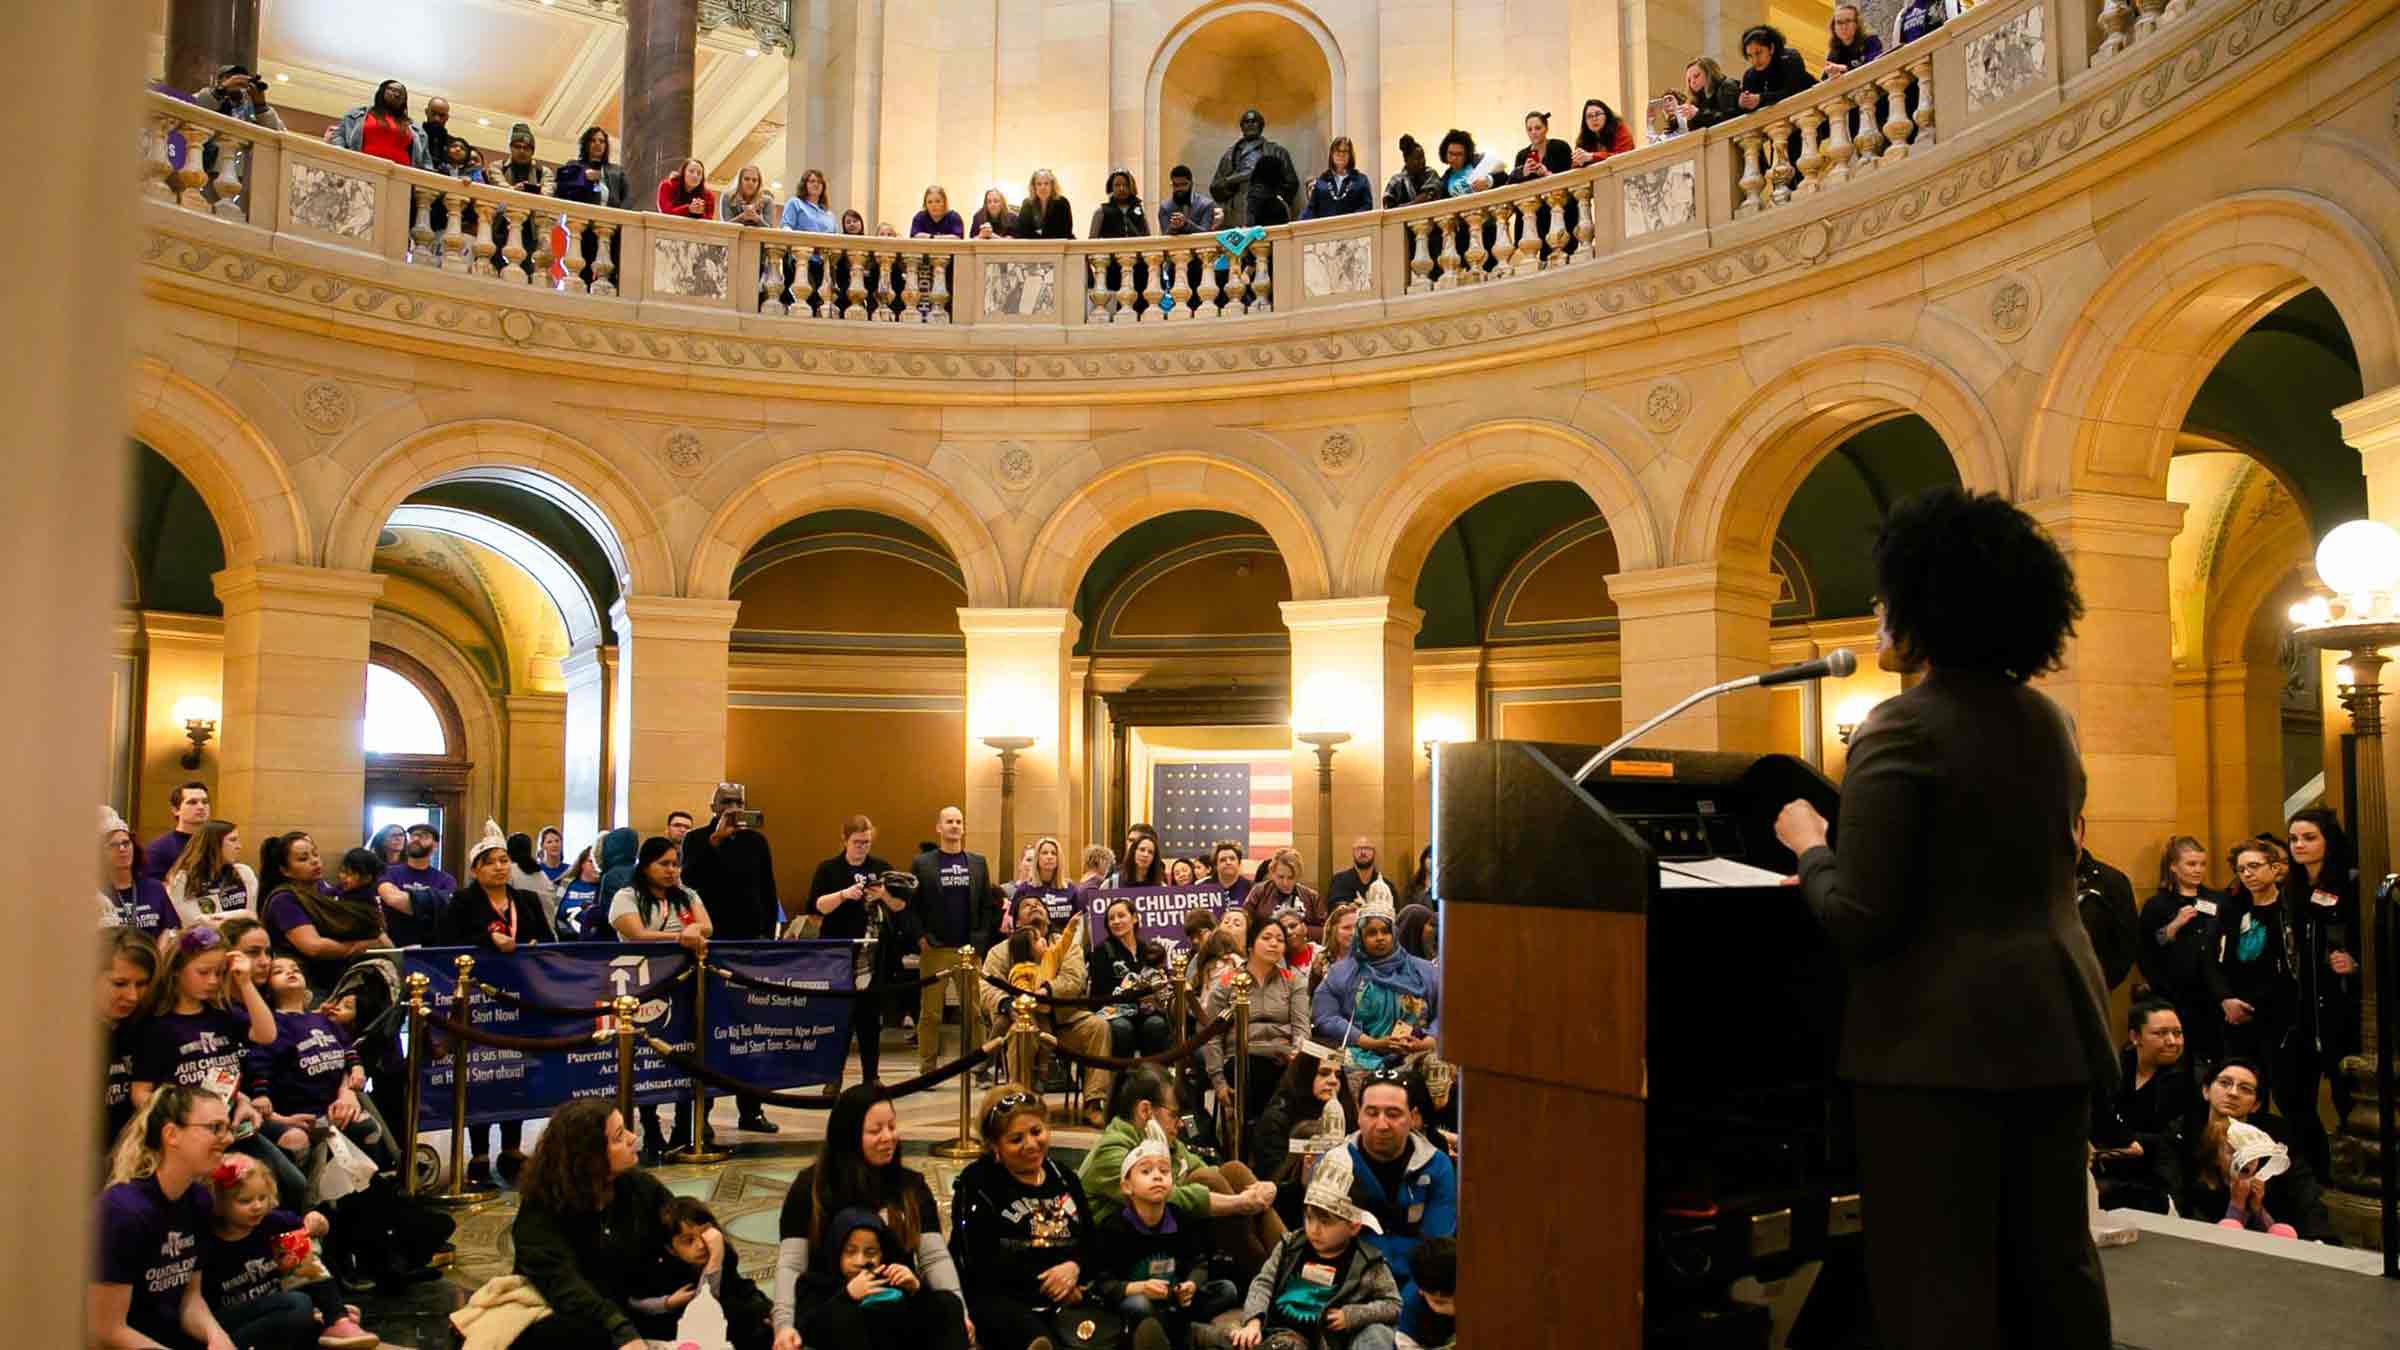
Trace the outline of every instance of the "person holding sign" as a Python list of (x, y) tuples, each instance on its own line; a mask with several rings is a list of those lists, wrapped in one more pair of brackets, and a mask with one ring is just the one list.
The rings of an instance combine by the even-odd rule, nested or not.
[[(997, 939), (999, 902), (986, 857), (965, 849), (963, 810), (956, 806), (944, 806), (936, 816), (936, 847), (916, 856), (910, 868), (916, 878), (921, 933), (916, 943), (919, 976), (927, 978), (957, 969), (970, 945), (988, 948)], [(916, 1030), (921, 1072), (932, 1072), (939, 1060), (942, 1042), (942, 1019), (947, 985), (929, 984), (921, 991)], [(1051, 877), (1057, 873), (1056, 844), (1051, 845)]]
[(1165, 990), (1165, 979), (1141, 960), (1140, 948), (1144, 945), (1132, 898), (1120, 895), (1109, 900), (1102, 920), (1106, 936), (1090, 955), (1092, 985), (1110, 995), (1128, 995), (1128, 1002), (1103, 1011), (1111, 1034), (1111, 1054), (1120, 1058), (1158, 1053), (1173, 1044), (1168, 1018), (1155, 1007), (1155, 993)]
[[(1054, 939), (1049, 936), (1049, 913), (1043, 897), (1029, 894), (1016, 903), (1016, 924), (1007, 943), (995, 945), (984, 960), (983, 974), (1027, 992), (1066, 999), (1083, 999), (1089, 988), (1088, 964), (1079, 924), (1071, 921), (1066, 932)], [(1087, 1008), (1057, 1005), (1039, 1014), (1065, 1048), (1089, 1057), (1107, 1056), (1110, 1048), (1108, 1025)], [(1086, 1119), (1094, 1129), (1105, 1124), (1110, 1078), (1108, 1070), (1088, 1067), (1083, 1070)], [(979, 991), (988, 1028), (995, 1035), (1005, 1032), (1013, 1021), (1012, 1000), (986, 982)]]

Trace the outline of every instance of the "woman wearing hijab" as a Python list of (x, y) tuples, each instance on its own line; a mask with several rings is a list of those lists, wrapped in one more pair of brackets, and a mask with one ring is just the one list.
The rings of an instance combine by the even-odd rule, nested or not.
[(1394, 1067), (1408, 1056), (1433, 1051), (1440, 1004), (1440, 977), (1437, 967), (1400, 949), (1389, 887), (1378, 878), (1361, 908), (1356, 950), (1337, 965), (1315, 992), (1313, 1014), (1317, 1039), (1343, 1048), (1347, 1068), (1364, 1070)]

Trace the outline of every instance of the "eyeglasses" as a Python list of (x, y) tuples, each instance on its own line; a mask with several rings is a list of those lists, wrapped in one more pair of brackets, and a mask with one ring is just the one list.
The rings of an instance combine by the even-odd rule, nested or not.
[(2265, 861), (2253, 860), (2236, 865), (2236, 872), (2243, 874), (2247, 874), (2271, 869), (2272, 864)]
[(2253, 1085), (2239, 1080), (2230, 1080), (2219, 1078), (2213, 1086), (2225, 1089), (2236, 1095), (2255, 1097), (2258, 1089)]
[(206, 1123), (193, 1123), (177, 1122), (176, 1127), (180, 1129), (203, 1131), (216, 1136), (222, 1137), (230, 1135), (232, 1126), (229, 1120), (218, 1120)]

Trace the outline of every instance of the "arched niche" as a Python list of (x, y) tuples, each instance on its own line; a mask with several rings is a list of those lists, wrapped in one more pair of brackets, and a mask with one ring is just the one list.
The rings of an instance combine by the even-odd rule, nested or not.
[(1304, 9), (1282, 3), (1234, 3), (1204, 12), (1168, 36), (1153, 64), (1148, 99), (1149, 142), (1157, 157), (1143, 191), (1147, 197), (1164, 191), (1168, 171), (1179, 162), (1193, 168), (1197, 189), (1205, 192), (1221, 155), (1240, 135), (1239, 120), (1245, 109), (1259, 109), (1266, 121), (1268, 138), (1285, 146), (1303, 183), (1322, 168), (1344, 94), (1341, 54), (1329, 31)]

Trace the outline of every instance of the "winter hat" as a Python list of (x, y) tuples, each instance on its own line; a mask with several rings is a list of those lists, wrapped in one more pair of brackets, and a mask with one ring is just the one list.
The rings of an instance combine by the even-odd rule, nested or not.
[(530, 148), (537, 144), (533, 130), (528, 123), (520, 121), (512, 125), (509, 134), (509, 141), (512, 146), (521, 138)]
[(1145, 1126), (1145, 1135), (1141, 1143), (1127, 1151), (1121, 1164), (1120, 1181), (1127, 1177), (1137, 1164), (1150, 1158), (1167, 1162), (1172, 1170), (1172, 1153), (1167, 1139), (1157, 1120), (1154, 1116)]
[(479, 865), (488, 851), (507, 852), (507, 836), (497, 823), (487, 818), (481, 836), (467, 854), (470, 869)]
[(2227, 1140), (2232, 1152), (2233, 1169), (2237, 1172), (2255, 1162), (2263, 1161), (2255, 1180), (2263, 1183), (2281, 1174), (2290, 1167), (2289, 1149), (2261, 1129), (2243, 1122), (2235, 1121), (2227, 1125)]
[(1312, 1172), (1304, 1196), (1304, 1207), (1322, 1211), (1343, 1220), (1360, 1224), (1379, 1234), (1383, 1231), (1377, 1217), (1357, 1205), (1352, 1198), (1354, 1175), (1348, 1148), (1327, 1153)]
[(1365, 899), (1359, 911), (1358, 922), (1362, 926), (1371, 920), (1380, 919), (1388, 925), (1396, 926), (1396, 914), (1393, 896), (1388, 884), (1379, 877), (1368, 886)]
[[(905, 1254), (898, 1251), (896, 1240), (876, 1211), (860, 1206), (849, 1206), (837, 1212), (827, 1230), (827, 1261), (837, 1270), (841, 1252), (855, 1232), (864, 1228), (875, 1233), (881, 1255), (880, 1264), (906, 1264)], [(862, 1302), (881, 1303), (901, 1298), (900, 1290), (885, 1288)]]

